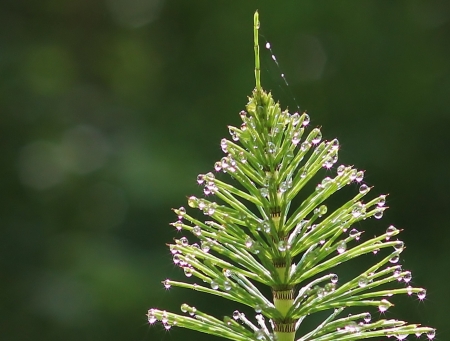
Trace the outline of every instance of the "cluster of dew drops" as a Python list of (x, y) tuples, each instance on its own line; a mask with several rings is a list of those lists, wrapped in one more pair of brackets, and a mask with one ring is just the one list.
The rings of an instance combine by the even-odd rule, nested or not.
[[(228, 141), (224, 137), (220, 144), (223, 152), (227, 155), (213, 165), (216, 172), (235, 173), (240, 163), (247, 163), (244, 152), (239, 152), (235, 157), (228, 152)], [(255, 307), (257, 321), (261, 328), (257, 328), (246, 319), (244, 314), (238, 311), (233, 312), (233, 320), (241, 320), (253, 329), (257, 340), (274, 340), (274, 335), (269, 333), (264, 323), (264, 318), (260, 313), (261, 309)], [(206, 196), (212, 195), (220, 191), (215, 182), (215, 175), (211, 172), (197, 175), (197, 183), (204, 187), (203, 191)], [(199, 208), (206, 215), (213, 215), (218, 204), (191, 196), (188, 200), (189, 206)], [(192, 277), (193, 270), (188, 261), (189, 255), (186, 255), (184, 260), (180, 258), (178, 249), (171, 249), (174, 264), (184, 269), (186, 277)], [(399, 282), (403, 281), (407, 286), (409, 296), (414, 292), (409, 284), (412, 278), (411, 271), (402, 271), (401, 265), (394, 265), (394, 275)], [(350, 176), (350, 180), (359, 184), (359, 193), (364, 194), (370, 190), (369, 185), (362, 183), (365, 171), (352, 169)], [(324, 160), (322, 166), (326, 169), (331, 169), (337, 161), (337, 152), (339, 148), (339, 141), (335, 139), (329, 142), (332, 146), (331, 150), (334, 154)], [(307, 126), (310, 122), (309, 114), (303, 113), (301, 122), (299, 113), (287, 114), (287, 118), (291, 120), (293, 125)], [(399, 253), (404, 249), (404, 243), (399, 240), (394, 246), (395, 252), (389, 261), (393, 264), (398, 263), (400, 258)], [(207, 254), (215, 242), (210, 239), (201, 240), (201, 245), (195, 243), (190, 246), (200, 249)], [(386, 196), (381, 194), (377, 203), (379, 210), (375, 211), (374, 218), (381, 219), (383, 215)], [(187, 210), (182, 206), (178, 209), (178, 221), (171, 224), (178, 230), (182, 230), (183, 217)], [(240, 115), (244, 123), (240, 127), (241, 131), (245, 131), (248, 123), (254, 127), (253, 117), (248, 117), (245, 111), (241, 111)], [(360, 201), (352, 210), (352, 216), (357, 217), (365, 214), (365, 206)], [(349, 332), (358, 332), (361, 328), (356, 322), (352, 321), (343, 330)], [(314, 137), (310, 142), (317, 146), (323, 138), (320, 130), (316, 128)], [(292, 180), (288, 179), (280, 184), (279, 192), (284, 192), (292, 186)], [(346, 241), (339, 241), (335, 250), (340, 254), (345, 252), (347, 248)], [(182, 311), (194, 316), (197, 308), (182, 304)], [(316, 191), (325, 188), (333, 179), (326, 177), (316, 187)], [(369, 276), (361, 276), (358, 281), (360, 288), (370, 284)], [(291, 142), (296, 146), (300, 143), (300, 133), (293, 131)], [(386, 230), (386, 241), (396, 232), (397, 228), (391, 225)], [(349, 232), (350, 237), (359, 240), (361, 233), (353, 227)], [(379, 307), (379, 312), (385, 312), (391, 304), (383, 299)], [(320, 216), (326, 213), (327, 207), (323, 204), (314, 211)], [(235, 130), (229, 129), (230, 134), (233, 141), (239, 141), (239, 135)], [(312, 146), (307, 140), (299, 145), (301, 150), (308, 150)], [(191, 231), (195, 235), (200, 236), (202, 232), (200, 226), (194, 226)], [(421, 301), (426, 298), (426, 290), (422, 289), (416, 294)], [(340, 164), (337, 168), (337, 175), (341, 175), (346, 170), (346, 166)], [(189, 246), (187, 237), (181, 237), (179, 241), (182, 246)], [(408, 334), (388, 335), (387, 337), (394, 336), (399, 340), (405, 339)], [(170, 329), (171, 325), (163, 315), (162, 321), (166, 329)], [(275, 145), (271, 144), (266, 150), (270, 153), (276, 153)], [(220, 286), (212, 279), (210, 283), (212, 289), (217, 290)], [(331, 277), (331, 282), (334, 286), (339, 279), (334, 273)], [(428, 339), (433, 339), (436, 331), (432, 330), (427, 333)], [(260, 191), (263, 196), (268, 196), (268, 190), (263, 186)], [(366, 313), (364, 320), (367, 324), (371, 319), (370, 313)], [(231, 289), (231, 282), (228, 286), (225, 280), (223, 289), (226, 291)], [(167, 290), (170, 286), (170, 281), (166, 279), (163, 284)], [(157, 318), (149, 314), (149, 322), (154, 323)], [(245, 243), (247, 247), (251, 247), (252, 239)], [(284, 244), (280, 246), (284, 251), (288, 246)], [(372, 252), (376, 255), (378, 249)], [(415, 335), (418, 337), (423, 333), (419, 333)]]
[[(363, 315), (363, 321), (360, 322), (352, 321), (346, 324), (344, 328), (338, 328), (338, 332), (349, 333), (353, 334), (354, 333), (359, 333), (363, 327), (364, 323), (370, 323), (372, 318), (371, 314), (368, 312)], [(425, 333), (421, 332), (416, 332), (415, 335), (418, 338), (425, 334), (428, 339), (431, 340), (435, 338), (436, 333), (437, 332), (433, 329)], [(388, 338), (394, 337), (398, 340), (404, 340), (408, 337), (409, 333), (397, 332), (399, 333), (389, 334), (385, 336)]]
[[(228, 142), (225, 138), (221, 140), (221, 147), (224, 153), (229, 153), (224, 157), (215, 163), (214, 168), (217, 172), (221, 171), (225, 173), (234, 173), (238, 167), (238, 164), (232, 155), (228, 152)], [(204, 193), (206, 196), (217, 193), (219, 189), (215, 183), (215, 175), (211, 172), (197, 175), (197, 183), (204, 187)], [(198, 207), (206, 215), (213, 215), (217, 206), (217, 202), (211, 202), (192, 196), (187, 200), (190, 207)], [(362, 182), (364, 177), (364, 171), (360, 170), (352, 169), (349, 179), (359, 184), (359, 192), (363, 194), (367, 193), (370, 189), (368, 185)], [(325, 159), (323, 163), (323, 168), (330, 169), (337, 161), (337, 151), (339, 148), (339, 141), (335, 139), (330, 142), (332, 146), (331, 152), (336, 152), (333, 156)], [(287, 118), (292, 121), (293, 126), (297, 126), (301, 122), (301, 126), (305, 127), (311, 122), (308, 113), (303, 113), (302, 122), (300, 116), (297, 112), (291, 115), (287, 113)], [(386, 195), (381, 195), (378, 200), (377, 204), (378, 208), (373, 215), (375, 219), (381, 219), (383, 215), (386, 199)], [(352, 215), (356, 218), (365, 214), (365, 206), (362, 202), (358, 202), (352, 210)], [(178, 221), (171, 224), (178, 230), (182, 230), (182, 219), (187, 210), (183, 207), (178, 208)], [(244, 122), (241, 126), (241, 131), (245, 130), (248, 122), (253, 125), (253, 117), (247, 117), (246, 112), (242, 110), (240, 114)], [(292, 187), (292, 179), (290, 178), (285, 181), (281, 182), (278, 191), (283, 192)], [(316, 187), (316, 191), (320, 191), (334, 180), (329, 177), (325, 177)], [(316, 128), (315, 136), (310, 143), (317, 145), (321, 141), (322, 137), (320, 130)], [(270, 226), (268, 222), (262, 221), (257, 229), (270, 233)], [(320, 217), (326, 213), (327, 209), (326, 205), (322, 205), (313, 212)], [(349, 231), (349, 236), (359, 241), (360, 232), (354, 228)], [(337, 246), (337, 251), (341, 253), (345, 252), (347, 247), (345, 241), (341, 241)], [(297, 146), (300, 142), (300, 138), (295, 131), (292, 137), (292, 143)], [(239, 136), (236, 131), (230, 129), (230, 135), (234, 141), (239, 141)], [(202, 232), (200, 226), (194, 226), (192, 231), (195, 235), (200, 236)], [(337, 169), (337, 175), (342, 175), (346, 170), (347, 166), (341, 165)], [(396, 231), (395, 227), (391, 225), (386, 230), (388, 237)], [(212, 242), (208, 240), (201, 242), (205, 244), (204, 251), (207, 252), (211, 246)], [(285, 251), (289, 246), (283, 240), (279, 246), (280, 251)], [(246, 159), (244, 154), (240, 152), (237, 157), (241, 163), (246, 163)], [(264, 196), (268, 196), (268, 191), (267, 187), (262, 187), (259, 192)], [(300, 148), (304, 150), (310, 147), (309, 142), (305, 141), (301, 144)], [(403, 249), (403, 242), (399, 241), (395, 248), (397, 251)], [(251, 237), (245, 244), (250, 248), (254, 245)], [(391, 263), (396, 263), (399, 258), (398, 254), (391, 259)], [(187, 243), (187, 239), (184, 236), (181, 240), (183, 244)], [(276, 152), (272, 147), (268, 152)], [(348, 230), (344, 228), (344, 233)]]

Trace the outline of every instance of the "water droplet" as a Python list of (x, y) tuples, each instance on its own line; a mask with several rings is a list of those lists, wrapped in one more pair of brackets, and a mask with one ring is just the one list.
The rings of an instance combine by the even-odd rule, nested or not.
[(185, 237), (181, 237), (183, 238), (180, 238), (181, 245), (183, 246), (187, 246), (188, 244), (188, 239)]
[(380, 312), (384, 312), (387, 311), (390, 306), (389, 300), (388, 302), (386, 299), (382, 299), (380, 302), (379, 306), (378, 307)]
[(364, 316), (363, 318), (366, 323), (369, 323), (370, 322), (372, 317), (370, 313), (368, 311)]
[(278, 243), (278, 246), (277, 247), (280, 252), (285, 252), (287, 248), (286, 243), (284, 240), (280, 240)]
[(359, 188), (359, 192), (362, 194), (364, 194), (368, 192), (369, 191), (369, 187), (365, 184), (362, 184)]
[(394, 249), (398, 251), (402, 251), (404, 248), (404, 242), (399, 240), (394, 246)]
[(253, 117), (249, 117), (248, 122), (252, 128), (255, 128), (256, 126), (255, 122)]
[(397, 228), (396, 228), (392, 225), (391, 225), (387, 228), (386, 233), (387, 235), (386, 240), (389, 240), (392, 235), (394, 235), (394, 233), (398, 231)]
[(263, 180), (263, 183), (264, 187), (268, 187), (270, 185), (273, 174), (269, 172), (266, 172), (266, 174)]
[(151, 324), (155, 323), (157, 321), (157, 317), (156, 319), (154, 312), (154, 309), (150, 309), (148, 312), (147, 316), (148, 318), (148, 322)]
[(268, 142), (267, 148), (267, 152), (271, 154), (274, 154), (276, 151), (276, 145), (272, 142)]
[(349, 235), (350, 237), (355, 238), (358, 236), (359, 231), (356, 229), (352, 229), (351, 231), (350, 229)]
[(166, 310), (165, 312), (164, 310), (162, 315), (161, 322), (164, 323), (168, 323), (168, 318)]
[(406, 339), (406, 337), (410, 334), (396, 334), (395, 336), (398, 340), (402, 340)]
[(233, 128), (235, 127), (229, 127), (229, 133), (233, 140), (233, 141), (237, 141), (239, 140), (239, 136), (238, 132), (236, 132)]
[(285, 157), (286, 160), (291, 160), (294, 156), (293, 152), (289, 150), (289, 151), (286, 152)]
[(196, 312), (196, 308), (195, 307), (191, 307), (189, 311), (189, 315), (192, 316), (194, 316)]
[(198, 206), (198, 199), (194, 196), (190, 196), (188, 199), (188, 205), (193, 208), (197, 208)]
[(227, 172), (226, 171), (229, 166), (228, 162), (228, 158), (224, 157), (223, 157), (220, 162), (221, 162), (222, 170), (223, 172)]
[(417, 297), (421, 300), (425, 299), (426, 295), (426, 289), (422, 289), (417, 293)]
[(427, 335), (428, 339), (430, 340), (434, 338), (436, 334), (436, 332), (434, 329), (429, 331), (428, 330)]
[(364, 171), (361, 170), (357, 172), (355, 177), (355, 181), (357, 182), (361, 182), (363, 180), (364, 176)]
[(400, 258), (398, 254), (393, 254), (389, 260), (389, 262), (395, 264), (396, 262), (397, 264)]
[(336, 284), (338, 281), (338, 275), (336, 274), (332, 274), (332, 276), (330, 278), (331, 283)]
[(187, 266), (185, 267), (184, 268), (184, 272), (186, 277), (191, 277), (193, 273), (193, 269)]
[(317, 214), (319, 218), (320, 217), (321, 217), (327, 213), (327, 207), (326, 205), (322, 205), (314, 210), (314, 214)]
[(225, 280), (223, 284), (225, 292), (226, 291), (227, 291), (231, 290), (232, 286), (231, 282), (227, 280)]
[(305, 141), (301, 144), (300, 149), (302, 151), (307, 151), (311, 146), (311, 144), (307, 141)]
[(328, 187), (331, 182), (332, 182), (331, 178), (327, 177), (323, 179), (321, 183), (316, 186), (316, 191), (320, 191), (323, 190), (327, 187)]
[(269, 190), (267, 189), (269, 188), (263, 187), (259, 189), (260, 192), (263, 197), (267, 197), (269, 194)]
[(176, 221), (178, 222), (173, 223), (173, 226), (179, 231), (181, 230), (183, 225), (181, 221)]
[(204, 178), (209, 182), (214, 182), (215, 178), (215, 175), (211, 172), (207, 172), (209, 173), (205, 174)]
[(187, 313), (189, 309), (189, 306), (185, 303), (184, 302), (181, 306), (181, 310), (183, 313)]
[(361, 287), (366, 287), (369, 282), (368, 278), (366, 277), (368, 276), (362, 275), (358, 280), (358, 285)]
[(324, 288), (320, 287), (319, 287), (316, 292), (317, 297), (321, 298), (321, 297), (325, 296), (326, 292), (326, 290)]
[(241, 314), (239, 311), (236, 310), (234, 311), (232, 316), (234, 320), (238, 320), (240, 318)]
[(323, 162), (322, 167), (323, 167), (327, 169), (330, 169), (334, 164), (337, 160), (337, 158), (332, 157), (334, 156), (330, 156)]
[(357, 202), (353, 207), (352, 212), (353, 217), (358, 218), (356, 217), (360, 217), (364, 212), (365, 214), (365, 207), (361, 202)]
[(171, 286), (170, 281), (171, 280), (167, 279), (163, 281), (163, 284), (166, 289), (169, 289)]
[(381, 195), (379, 198), (377, 205), (380, 207), (383, 207), (384, 206), (386, 201), (386, 197), (385, 195)]
[(377, 210), (376, 210), (374, 214), (374, 218), (379, 219), (381, 219), (383, 216), (384, 211), (383, 209), (379, 209)]
[(176, 263), (176, 265), (180, 263), (180, 258), (178, 254), (175, 254), (173, 257), (173, 261), (175, 265)]
[(222, 270), (223, 275), (228, 278), (232, 275), (232, 271), (228, 269), (223, 268), (225, 269)]
[(211, 279), (210, 285), (212, 289), (217, 290), (219, 287), (218, 283), (216, 281), (212, 280)]
[(342, 175), (343, 174), (345, 170), (345, 166), (344, 165), (340, 165), (337, 169), (337, 173), (338, 175)]
[(297, 145), (300, 141), (300, 133), (298, 132), (294, 132), (292, 136), (292, 140), (291, 140), (294, 145)]
[(230, 164), (226, 171), (230, 173), (234, 173), (235, 172), (237, 168), (236, 166), (236, 162), (234, 160), (230, 160)]
[(242, 163), (246, 163), (247, 161), (247, 159), (244, 152), (242, 151), (240, 152), (239, 152), (238, 156), (238, 160)]
[(270, 49), (271, 47), (270, 43), (268, 41), (265, 45), (266, 49)]
[(259, 243), (255, 242), (257, 243), (253, 243), (252, 245), (249, 249), (249, 251), (253, 253), (254, 254), (258, 254), (260, 251), (260, 247)]
[(204, 180), (204, 174), (199, 174), (197, 177), (197, 183), (199, 184), (203, 184)]
[(283, 193), (287, 191), (289, 187), (287, 183), (285, 182), (281, 182), (279, 187), (279, 191), (282, 193)]
[(331, 146), (331, 150), (335, 151), (339, 149), (339, 141), (336, 139), (334, 139), (330, 142)]
[(403, 280), (405, 283), (409, 283), (411, 281), (412, 277), (412, 273), (410, 271), (406, 271), (403, 276)]
[(254, 308), (255, 312), (259, 314), (260, 312), (261, 314), (262, 310), (261, 306), (257, 304)]
[(205, 240), (201, 241), (201, 247), (202, 251), (206, 253), (209, 252), (210, 248), (211, 248), (212, 244), (209, 240)]
[(358, 325), (355, 321), (351, 321), (345, 326), (345, 330), (349, 332), (350, 333), (356, 333), (360, 331), (360, 327)]
[(220, 161), (217, 161), (216, 163), (215, 161), (214, 168), (218, 173), (222, 168), (222, 165)]
[(322, 135), (321, 131), (317, 128), (316, 128), (311, 132), (314, 136), (311, 141), (313, 144), (317, 144), (321, 141), (322, 137)]
[(409, 286), (405, 289), (407, 289), (407, 293), (408, 295), (412, 295), (413, 291), (413, 288), (410, 286)]
[(200, 227), (198, 226), (194, 226), (192, 231), (193, 231), (194, 234), (198, 236), (200, 236), (202, 233), (202, 231)]
[(221, 140), (221, 147), (223, 152), (226, 153), (228, 152), (228, 142), (225, 138)]
[(292, 183), (293, 185), (292, 180), (292, 178), (290, 177), (286, 179), (286, 183), (288, 188), (292, 188)]
[(232, 321), (230, 317), (226, 316), (225, 315), (223, 320), (225, 324), (226, 323), (229, 327), (230, 326), (232, 325)]
[(300, 121), (300, 114), (299, 116), (298, 112), (294, 112), (296, 113), (292, 114), (291, 119), (293, 127), (294, 126), (298, 125), (298, 124)]
[(211, 204), (207, 206), (207, 210), (206, 211), (207, 215), (211, 216), (212, 215), (215, 213), (217, 204), (215, 203), (211, 203)]
[(337, 245), (336, 249), (339, 254), (341, 254), (346, 251), (347, 245), (345, 241), (343, 240), (341, 241), (337, 244)]
[(310, 122), (310, 118), (308, 114), (305, 111), (302, 116), (303, 118), (302, 124), (303, 126), (307, 126)]
[(252, 247), (254, 243), (252, 239), (249, 237), (247, 237), (245, 241), (245, 245), (247, 248), (251, 248)]
[(186, 213), (186, 209), (184, 207), (181, 207), (177, 210), (178, 218), (179, 219), (181, 220)]

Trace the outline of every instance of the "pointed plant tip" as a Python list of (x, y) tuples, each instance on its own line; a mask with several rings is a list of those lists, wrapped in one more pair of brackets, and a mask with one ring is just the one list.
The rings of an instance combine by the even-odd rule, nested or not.
[(261, 91), (260, 74), (260, 67), (259, 46), (259, 34), (258, 32), (260, 27), (259, 14), (257, 10), (254, 15), (254, 43), (255, 65), (255, 87), (258, 92)]

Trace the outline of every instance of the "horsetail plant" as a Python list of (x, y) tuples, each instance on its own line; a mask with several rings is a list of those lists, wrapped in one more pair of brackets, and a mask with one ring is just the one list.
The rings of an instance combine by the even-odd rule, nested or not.
[[(391, 225), (379, 236), (359, 241), (362, 233), (353, 226), (369, 218), (381, 219), (385, 208), (385, 195), (366, 200), (371, 188), (363, 182), (364, 172), (351, 166), (338, 165), (336, 175), (323, 178), (309, 194), (301, 194), (300, 204), (293, 204), (293, 200), (312, 183), (316, 184), (321, 170), (334, 168), (338, 158), (339, 143), (337, 139), (324, 141), (319, 127), (307, 131), (310, 119), (307, 113), (299, 114), (281, 110), (280, 105), (261, 86), (258, 34), (259, 19), (257, 11), (254, 15), (255, 88), (240, 116), (243, 122), (240, 127), (228, 127), (232, 140), (222, 139), (221, 148), (226, 155), (214, 165), (215, 171), (227, 173), (238, 183), (233, 185), (220, 180), (212, 172), (198, 175), (197, 182), (204, 186), (205, 198), (188, 197), (188, 205), (203, 212), (210, 219), (205, 221), (197, 219), (182, 207), (174, 210), (179, 219), (172, 224), (176, 229), (191, 232), (200, 243), (189, 244), (187, 237), (182, 237), (170, 245), (174, 263), (183, 269), (186, 277), (196, 277), (201, 283), (189, 283), (165, 279), (163, 283), (165, 287), (182, 287), (231, 300), (252, 308), (256, 313), (254, 319), (237, 310), (220, 320), (185, 303), (181, 304), (182, 315), (153, 308), (147, 312), (150, 325), (160, 320), (166, 329), (178, 326), (236, 341), (274, 340), (281, 341), (342, 341), (386, 337), (393, 337), (401, 341), (411, 334), (434, 339), (435, 329), (395, 319), (384, 319), (384, 312), (393, 305), (390, 300), (392, 295), (415, 294), (421, 300), (425, 299), (426, 289), (409, 285), (412, 275), (397, 263), (405, 244), (396, 238), (400, 230)], [(376, 253), (382, 249), (388, 255), (377, 254), (375, 264), (345, 283), (340, 283), (335, 272), (338, 265), (367, 254)], [(331, 196), (345, 186), (356, 183), (360, 190), (349, 200), (335, 209), (328, 209)], [(307, 317), (318, 312), (327, 313), (323, 321), (314, 328), (299, 335), (302, 324)], [(263, 286), (270, 287), (272, 294), (271, 300), (260, 291)], [(376, 320), (370, 317), (375, 311), (380, 318)], [(210, 200), (214, 195), (220, 202)]]

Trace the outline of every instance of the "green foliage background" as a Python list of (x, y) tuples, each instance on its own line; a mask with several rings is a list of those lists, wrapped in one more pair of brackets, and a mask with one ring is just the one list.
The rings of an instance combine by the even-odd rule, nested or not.
[(253, 67), (252, 24), (254, 9), (260, 9), (262, 32), (271, 43), (291, 88), (286, 90), (267, 52), (263, 50), (263, 87), (272, 90), (283, 106), (296, 107), (290, 91), (312, 118), (312, 126), (323, 125), (324, 139), (338, 138), (341, 143), (340, 161), (367, 170), (365, 179), (369, 185), (376, 185), (377, 193), (389, 193), (389, 208), (380, 224), (385, 228), (391, 223), (402, 229), (407, 249), (402, 255), (404, 268), (412, 270), (415, 284), (429, 289), (425, 304), (406, 298), (395, 310), (396, 316), (438, 327), (438, 339), (449, 333), (447, 320), (450, 261), (448, 210), (450, 201), (449, 158), (450, 134), (450, 3), (442, 0), (378, 1), (175, 1), (151, 0), (7, 1), (0, 4), (0, 35), (1, 245), (0, 335), (2, 340), (109, 340), (213, 340), (209, 336), (148, 326), (145, 315), (149, 306), (176, 310), (186, 300), (205, 311), (230, 314), (235, 307), (209, 299), (177, 288), (166, 293), (159, 280), (184, 276), (173, 266), (166, 245), (177, 233), (167, 224), (176, 219), (170, 208), (185, 205), (187, 194), (200, 194), (195, 175), (212, 169), (213, 163), (222, 156), (219, 140), (228, 134), (226, 124), (239, 125), (239, 114), (254, 86)]

